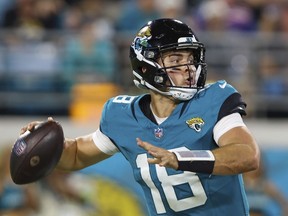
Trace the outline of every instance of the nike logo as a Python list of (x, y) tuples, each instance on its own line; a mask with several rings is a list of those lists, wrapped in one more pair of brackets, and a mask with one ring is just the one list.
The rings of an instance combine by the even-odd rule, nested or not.
[(223, 89), (226, 87), (227, 82), (222, 83), (224, 84), (219, 84), (219, 87)]

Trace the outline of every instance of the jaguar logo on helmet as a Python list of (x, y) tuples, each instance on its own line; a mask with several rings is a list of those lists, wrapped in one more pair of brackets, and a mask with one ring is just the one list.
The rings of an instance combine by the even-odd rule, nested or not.
[(147, 26), (143, 27), (138, 33), (137, 36), (140, 37), (150, 37), (151, 35), (151, 30), (149, 26)]
[(146, 26), (144, 27), (140, 30), (136, 36), (135, 40), (134, 41), (134, 48), (137, 50), (142, 50), (142, 47), (147, 47), (149, 46), (148, 41), (150, 39), (151, 35), (151, 30), (149, 26)]

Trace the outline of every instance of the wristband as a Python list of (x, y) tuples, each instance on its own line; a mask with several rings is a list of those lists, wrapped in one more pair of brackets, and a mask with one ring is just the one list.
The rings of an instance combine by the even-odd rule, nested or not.
[(175, 151), (173, 152), (176, 156), (178, 160), (178, 169), (176, 170), (189, 171), (197, 173), (202, 173), (211, 174), (213, 171), (215, 160), (215, 158), (212, 152), (208, 150), (195, 150), (193, 151)]

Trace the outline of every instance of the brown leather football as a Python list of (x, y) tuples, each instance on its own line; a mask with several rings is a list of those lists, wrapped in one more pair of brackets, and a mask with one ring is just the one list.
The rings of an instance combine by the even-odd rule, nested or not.
[(54, 121), (46, 121), (36, 127), (32, 132), (28, 131), (21, 135), (16, 141), (12, 149), (10, 159), (10, 171), (12, 179), (15, 184), (26, 184), (34, 182), (50, 174), (55, 167), (59, 161), (63, 150), (64, 136), (62, 126), (58, 122)]

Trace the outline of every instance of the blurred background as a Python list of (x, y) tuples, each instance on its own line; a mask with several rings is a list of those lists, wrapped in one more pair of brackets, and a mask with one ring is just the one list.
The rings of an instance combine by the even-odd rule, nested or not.
[(141, 189), (134, 183), (132, 170), (121, 155), (117, 155), (106, 161), (76, 173), (66, 173), (56, 172), (43, 181), (20, 187), (12, 184), (9, 175), (9, 154), (22, 126), (33, 120), (44, 120), (51, 115), (62, 124), (66, 136), (73, 137), (92, 132), (97, 129), (103, 104), (109, 98), (119, 94), (136, 94), (141, 93), (134, 85), (128, 54), (130, 44), (139, 28), (149, 20), (162, 17), (169, 17), (179, 19), (187, 23), (206, 46), (208, 69), (208, 82), (225, 79), (239, 90), (248, 104), (245, 121), (258, 141), (263, 154), (261, 172), (244, 177), (251, 209), (251, 215), (264, 215), (273, 216), (288, 215), (288, 158), (287, 130), (288, 126), (288, 2), (283, 0), (128, 0), (0, 0), (0, 146), (1, 150), (0, 171), (0, 215), (65, 215), (138, 216), (147, 215)]

